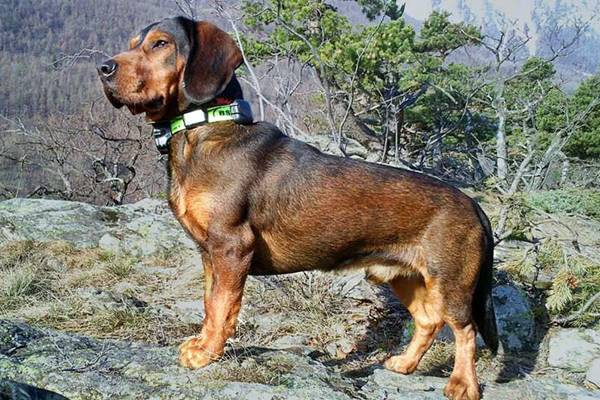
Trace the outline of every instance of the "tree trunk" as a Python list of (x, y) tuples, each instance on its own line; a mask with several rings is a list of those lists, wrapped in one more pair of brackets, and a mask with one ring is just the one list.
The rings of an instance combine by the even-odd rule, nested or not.
[(473, 139), (473, 129), (474, 131), (472, 116), (471, 112), (467, 109), (466, 115), (467, 121), (465, 129), (465, 136), (467, 145), (469, 149), (467, 153), (473, 170), (473, 178), (474, 182), (479, 182), (485, 179), (486, 175), (480, 161), (479, 156), (483, 157), (481, 150), (475, 143)]
[(568, 176), (570, 165), (569, 159), (565, 157), (562, 162), (561, 176), (560, 183), (560, 187), (564, 186), (568, 178)]
[(431, 157), (432, 167), (436, 172), (441, 172), (442, 162), (442, 133), (443, 127), (442, 129), (441, 123), (437, 123), (436, 126), (433, 138), (433, 142), (431, 152)]
[(501, 97), (497, 99), (496, 111), (498, 119), (498, 125), (496, 133), (496, 147), (497, 169), (498, 178), (501, 182), (505, 182), (508, 176), (507, 155), (507, 147), (505, 125), (506, 127), (506, 107), (504, 99)]

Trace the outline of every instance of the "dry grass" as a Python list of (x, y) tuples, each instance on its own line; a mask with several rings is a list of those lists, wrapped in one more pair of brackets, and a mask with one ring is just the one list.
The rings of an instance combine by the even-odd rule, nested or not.
[(31, 252), (35, 250), (36, 246), (35, 242), (28, 240), (24, 240), (20, 241), (12, 241), (5, 243), (0, 246), (0, 271), (2, 271), (13, 268), (22, 264), (28, 260)]
[[(175, 343), (184, 337), (198, 332), (199, 326), (181, 323), (167, 308), (178, 300), (190, 300), (190, 290), (194, 290), (196, 298), (201, 298), (200, 282), (193, 282), (193, 288), (187, 288), (188, 277), (174, 284), (178, 274), (159, 276), (152, 271), (156, 268), (173, 268), (182, 262), (181, 252), (168, 251), (146, 259), (136, 258), (126, 254), (113, 254), (100, 249), (78, 249), (64, 242), (43, 243), (27, 241), (5, 243), (0, 251), (0, 279), (2, 283), (0, 317), (17, 318), (36, 324), (93, 336), (147, 341), (161, 343)], [(251, 314), (280, 317), (281, 321), (271, 329), (261, 329), (251, 324), (240, 324), (236, 341), (243, 345), (265, 345), (281, 336), (290, 335), (307, 336), (310, 345), (323, 350), (329, 344), (342, 340), (355, 340), (363, 334), (356, 329), (365, 325), (356, 324), (355, 303), (333, 293), (330, 289), (333, 276), (323, 274), (300, 274), (295, 276), (272, 278), (260, 281), (252, 280), (247, 285), (244, 301)], [(108, 304), (87, 293), (97, 291), (116, 298)], [(132, 307), (125, 297), (135, 297), (151, 305), (142, 307)]]
[(13, 268), (8, 270), (3, 274), (1, 295), (4, 303), (13, 305), (19, 302), (19, 300), (38, 294), (44, 290), (44, 281), (38, 276), (33, 268), (28, 266), (23, 268)]
[(30, 241), (15, 241), (2, 244), (0, 248), (0, 312), (17, 308), (21, 305), (29, 303), (36, 299), (42, 299), (48, 296), (50, 282), (49, 277), (54, 275), (54, 266), (48, 262), (44, 245)]
[(330, 289), (333, 276), (317, 273), (305, 273), (284, 277), (274, 277), (262, 280), (268, 284), (261, 284), (255, 281), (248, 283), (245, 293), (245, 303), (252, 303), (255, 315), (263, 315), (268, 314), (281, 317), (281, 321), (267, 336), (257, 337), (253, 326), (240, 326), (239, 335), (241, 342), (264, 343), (285, 335), (303, 335), (308, 337), (310, 345), (323, 349), (329, 343), (357, 336), (353, 331), (352, 310), (355, 306), (353, 302), (333, 293)]
[[(147, 306), (130, 296), (136, 294), (152, 296), (165, 285), (160, 279), (138, 271), (135, 266), (145, 261), (127, 254), (113, 254), (98, 248), (78, 249), (65, 242), (12, 241), (0, 245), (0, 318), (13, 318), (22, 319), (30, 323), (102, 338), (120, 338), (166, 344), (173, 344), (199, 331), (199, 327), (192, 324), (183, 324), (173, 316)], [(115, 300), (105, 302), (94, 298), (95, 291)]]
[(199, 378), (205, 381), (216, 382), (237, 382), (256, 383), (270, 385), (281, 385), (286, 383), (286, 375), (292, 370), (293, 366), (289, 364), (289, 360), (276, 360), (270, 359), (266, 362), (258, 362), (253, 358), (248, 358), (226, 355), (217, 365), (202, 372)]
[(444, 341), (436, 340), (431, 347), (423, 357), (417, 369), (422, 372), (440, 375), (449, 375), (453, 367), (455, 347), (453, 343)]
[(146, 264), (152, 266), (161, 266), (174, 267), (181, 264), (183, 262), (185, 255), (185, 251), (181, 251), (180, 249), (163, 249), (154, 255), (148, 257), (145, 261)]
[(154, 310), (143, 307), (138, 308), (123, 304), (104, 308), (96, 306), (77, 296), (73, 296), (53, 301), (44, 313), (30, 314), (27, 322), (37, 325), (95, 337), (137, 341), (167, 345), (178, 344), (182, 339), (195, 333), (199, 330), (199, 326), (191, 324), (183, 324), (170, 316), (162, 315)]
[(105, 268), (108, 273), (117, 278), (120, 279), (128, 277), (131, 274), (136, 261), (135, 258), (127, 256), (120, 256), (110, 255), (105, 261)]

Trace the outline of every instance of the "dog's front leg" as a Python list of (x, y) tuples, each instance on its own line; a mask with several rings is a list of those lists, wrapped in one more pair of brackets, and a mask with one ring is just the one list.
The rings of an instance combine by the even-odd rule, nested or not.
[(180, 364), (189, 368), (200, 368), (220, 358), (224, 352), (226, 340), (235, 333), (237, 318), (240, 310), (244, 285), (249, 271), (253, 253), (253, 240), (245, 230), (234, 236), (224, 235), (230, 239), (226, 242), (213, 242), (207, 255), (203, 256), (206, 277), (205, 282), (205, 318), (200, 336), (189, 339), (180, 346)]

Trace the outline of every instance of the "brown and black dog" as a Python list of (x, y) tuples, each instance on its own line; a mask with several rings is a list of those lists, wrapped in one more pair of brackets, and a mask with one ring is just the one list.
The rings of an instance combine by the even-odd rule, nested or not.
[[(364, 269), (368, 278), (379, 283), (388, 283), (413, 316), (416, 328), (411, 342), (403, 354), (390, 357), (385, 363), (385, 368), (405, 374), (413, 372), (445, 323), (452, 328), (456, 341), (455, 365), (445, 392), (450, 399), (480, 399), (479, 386), (475, 370), (477, 329), (493, 352), (498, 346), (495, 317), (491, 298), (493, 245), (489, 221), (479, 206), (460, 191), (428, 176), (386, 166), (327, 155), (306, 144), (288, 137), (273, 125), (264, 122), (242, 125), (231, 122), (220, 122), (197, 127), (175, 135), (169, 142), (170, 206), (182, 225), (201, 247), (206, 283), (204, 299), (206, 315), (200, 335), (180, 345), (180, 363), (189, 368), (203, 367), (221, 356), (227, 339), (234, 334), (247, 274), (279, 274), (310, 270)], [(229, 103), (243, 94), (233, 72), (242, 62), (242, 54), (231, 37), (211, 23), (176, 16), (150, 25), (130, 40), (129, 49), (98, 66), (105, 93), (115, 107), (126, 105), (133, 114), (144, 113), (151, 122), (171, 119), (195, 107)]]

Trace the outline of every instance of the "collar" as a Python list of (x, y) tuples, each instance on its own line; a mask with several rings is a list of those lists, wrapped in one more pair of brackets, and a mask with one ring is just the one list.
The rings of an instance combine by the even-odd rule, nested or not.
[(160, 121), (153, 124), (153, 134), (157, 148), (161, 154), (168, 154), (168, 142), (177, 133), (203, 125), (225, 121), (233, 121), (239, 124), (248, 124), (253, 122), (252, 111), (249, 103), (243, 99), (238, 99), (229, 104), (221, 105), (205, 108), (198, 108), (187, 112), (168, 121)]

